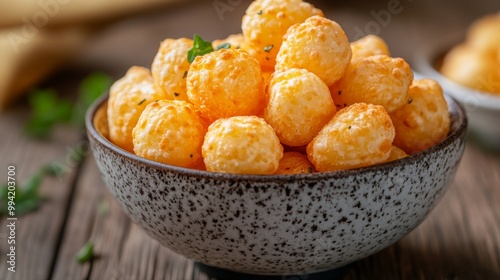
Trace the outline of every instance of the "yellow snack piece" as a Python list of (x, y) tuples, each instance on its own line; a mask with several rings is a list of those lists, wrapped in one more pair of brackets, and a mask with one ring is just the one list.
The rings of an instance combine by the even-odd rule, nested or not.
[(276, 57), (281, 45), (283, 35), (287, 32), (288, 28), (294, 24), (303, 22), (312, 15), (319, 15), (323, 16), (323, 12), (310, 4), (301, 0), (256, 0), (251, 3), (247, 9), (245, 15), (242, 20), (242, 32), (245, 39), (247, 51), (258, 60), (263, 67), (274, 68), (276, 61)]
[(228, 36), (227, 38), (219, 40), (215, 40), (211, 43), (215, 51), (216, 49), (224, 44), (230, 44), (230, 48), (233, 49), (242, 49), (244, 46), (244, 39), (243, 35), (241, 33), (237, 34), (233, 34)]
[(379, 105), (383, 106), (389, 113), (394, 111), (404, 105), (408, 100), (408, 89), (413, 79), (413, 73), (407, 62), (401, 58), (393, 58), (383, 55), (376, 55), (359, 59), (350, 64), (341, 80), (331, 88), (332, 97), (336, 105), (343, 107), (362, 102)]
[(451, 50), (445, 57), (441, 69), (441, 73), (451, 80), (457, 83), (470, 88), (492, 93), (500, 93), (500, 63), (498, 63), (494, 57), (484, 52), (476, 50), (468, 45), (458, 45)]
[(187, 53), (193, 46), (193, 41), (187, 38), (173, 39), (168, 38), (161, 42), (160, 47), (153, 61), (151, 68), (153, 78), (156, 84), (157, 84), (167, 93), (168, 99), (188, 100), (186, 93), (186, 76), (190, 66), (190, 64), (187, 59)]
[(372, 165), (385, 162), (390, 155), (391, 148), (395, 133), (394, 127), (392, 123), (389, 115), (382, 106), (363, 103), (357, 103), (339, 111), (332, 119), (319, 133), (307, 147), (307, 156), (319, 172), (348, 169)]
[(436, 81), (428, 79), (415, 80), (411, 86), (409, 92), (409, 101), (402, 107), (391, 114), (392, 119), (396, 132), (394, 144), (409, 154), (413, 154), (429, 148), (439, 143), (447, 137), (450, 127), (450, 123), (448, 107), (441, 88)]
[(133, 136), (134, 152), (139, 156), (167, 164), (184, 167), (198, 167), (201, 160), (201, 148), (206, 130), (193, 105), (185, 101), (175, 100), (158, 100), (160, 101), (150, 103), (142, 113), (136, 126), (133, 130)]
[(165, 99), (166, 95), (161, 89), (155, 85), (149, 70), (143, 67), (136, 66), (132, 66), (123, 77), (114, 83), (110, 89), (107, 110), (107, 115), (109, 130), (109, 139), (115, 144), (125, 150), (133, 153), (132, 131), (146, 105), (156, 100)]
[(315, 168), (309, 160), (306, 155), (298, 152), (284, 152), (282, 158), (279, 163), (279, 166), (275, 174), (292, 174), (311, 173), (316, 172)]
[(264, 111), (264, 118), (273, 128), (282, 143), (291, 146), (300, 146), (307, 145), (333, 116), (336, 110), (328, 88), (324, 82), (314, 74), (304, 69), (289, 69), (282, 71), (277, 71), (273, 74), (267, 87), (269, 99), (266, 107)]
[(217, 119), (240, 115), (257, 115), (263, 110), (266, 99), (261, 68), (256, 60), (248, 54), (242, 50), (222, 49), (202, 56), (198, 56), (193, 62), (187, 76), (187, 93), (189, 99), (201, 113), (205, 117), (212, 121)]
[(394, 161), (408, 156), (408, 154), (401, 149), (393, 145), (391, 148), (390, 155), (388, 159), (386, 160), (387, 162), (392, 161)]
[(383, 39), (378, 36), (370, 34), (356, 41), (350, 43), (352, 54), (351, 61), (359, 60), (358, 59), (375, 55), (385, 55), (390, 56), (390, 52), (388, 47), (386, 43)]
[(271, 126), (266, 123), (263, 119), (255, 116), (237, 116), (229, 118), (217, 120), (209, 126), (202, 148), (202, 152), (205, 165), (208, 171), (241, 174), (271, 174), (275, 173), (279, 166), (279, 162), (283, 155), (283, 148)]
[(487, 55), (490, 54), (495, 54), (500, 48), (500, 12), (493, 14), (487, 15), (477, 20), (472, 24), (468, 30), (467, 35), (467, 44), (478, 51), (483, 52)]
[(332, 85), (342, 77), (351, 59), (351, 48), (348, 39), (343, 30), (337, 23), (328, 19), (318, 16), (312, 16), (303, 23), (294, 25), (288, 29), (287, 33), (283, 38), (283, 42), (276, 58), (276, 70), (281, 70), (293, 68), (299, 68), (306, 69), (315, 74), (325, 82), (328, 86)]

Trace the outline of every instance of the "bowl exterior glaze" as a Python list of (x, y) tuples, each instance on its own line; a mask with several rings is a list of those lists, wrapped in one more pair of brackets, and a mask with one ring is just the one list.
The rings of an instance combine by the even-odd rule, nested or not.
[(92, 121), (96, 111), (103, 101), (98, 102), (87, 114), (87, 129), (93, 153), (107, 187), (129, 217), (163, 245), (180, 254), (208, 265), (245, 273), (273, 275), (285, 275), (289, 273), (310, 273), (339, 267), (372, 254), (396, 242), (418, 225), (442, 197), (454, 175), (463, 152), (466, 121), (462, 108), (449, 98), (452, 113), (452, 133), (444, 142), (428, 150), (401, 160), (370, 167), (345, 171), (295, 175), (280, 175), (260, 176), (213, 173), (169, 166), (138, 157), (116, 147), (96, 131)]

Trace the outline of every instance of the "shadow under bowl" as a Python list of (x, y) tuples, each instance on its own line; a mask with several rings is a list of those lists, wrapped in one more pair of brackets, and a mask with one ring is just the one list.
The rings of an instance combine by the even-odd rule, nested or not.
[(464, 150), (467, 121), (463, 108), (452, 99), (448, 98), (451, 122), (450, 134), (443, 142), (427, 150), (403, 159), (374, 166), (334, 172), (290, 175), (244, 175), (217, 173), (183, 168), (155, 162), (135, 155), (119, 148), (107, 139), (106, 104), (107, 97), (103, 97), (90, 108), (86, 116), (86, 125), (92, 151), (106, 186), (128, 216), (151, 236), (164, 246), (186, 257), (214, 267), (244, 273), (264, 275), (287, 275), (319, 272), (341, 267), (380, 251), (399, 240), (415, 228), (435, 206), (442, 197), (453, 178)]

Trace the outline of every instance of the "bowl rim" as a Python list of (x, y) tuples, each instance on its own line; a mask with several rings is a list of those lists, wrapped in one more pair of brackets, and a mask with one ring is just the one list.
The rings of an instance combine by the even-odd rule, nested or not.
[(272, 174), (268, 175), (246, 174), (237, 174), (207, 171), (170, 165), (141, 157), (127, 151), (115, 145), (108, 139), (98, 132), (94, 125), (94, 118), (98, 109), (108, 100), (109, 93), (106, 93), (93, 102), (86, 113), (85, 120), (86, 129), (89, 140), (93, 139), (111, 152), (118, 156), (127, 158), (128, 160), (137, 162), (146, 167), (164, 171), (172, 172), (186, 176), (217, 180), (225, 180), (255, 182), (269, 182), (274, 181), (286, 183), (300, 180), (311, 181), (343, 178), (362, 173), (367, 173), (388, 170), (404, 165), (411, 164), (452, 144), (459, 138), (465, 138), (468, 122), (464, 107), (452, 97), (445, 95), (450, 114), (456, 115), (457, 123), (450, 123), (450, 132), (444, 140), (431, 148), (398, 160), (387, 162), (365, 167), (334, 171), (296, 174)]

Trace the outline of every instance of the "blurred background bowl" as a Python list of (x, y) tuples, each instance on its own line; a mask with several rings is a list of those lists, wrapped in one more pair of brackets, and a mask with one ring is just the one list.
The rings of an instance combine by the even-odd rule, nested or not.
[(106, 139), (106, 98), (101, 98), (88, 112), (86, 118), (87, 131), (93, 152), (106, 186), (128, 216), (151, 236), (165, 246), (180, 254), (210, 266), (246, 273), (266, 275), (283, 275), (287, 273), (311, 273), (337, 268), (373, 254), (395, 243), (415, 228), (439, 202), (453, 178), (464, 150), (467, 121), (463, 108), (450, 98), (447, 99), (450, 111), (451, 127), (449, 136), (441, 143), (427, 150), (399, 160), (374, 166), (343, 171), (293, 175), (270, 175), (266, 176), (225, 174), (182, 168), (159, 163), (136, 156), (119, 148)]
[(439, 82), (443, 88), (444, 92), (454, 98), (459, 102), (464, 105), (469, 121), (469, 132), (474, 140), (485, 148), (491, 150), (500, 151), (500, 95), (486, 92), (466, 87), (455, 82), (442, 75), (439, 71), (444, 57), (450, 49), (464, 41), (464, 31), (459, 32), (455, 31), (442, 37), (440, 40), (430, 41), (424, 44), (412, 64), (415, 71), (415, 78), (430, 78)]

